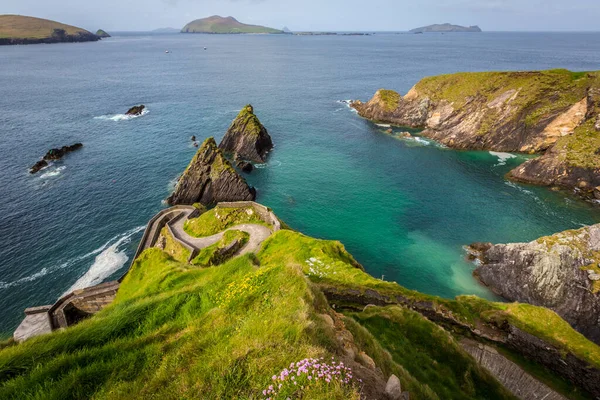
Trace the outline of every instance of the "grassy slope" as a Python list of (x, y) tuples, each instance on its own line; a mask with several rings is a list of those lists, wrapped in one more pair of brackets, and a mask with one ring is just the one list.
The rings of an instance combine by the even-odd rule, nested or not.
[[(546, 332), (538, 322), (555, 314), (536, 307), (513, 305), (499, 305), (475, 298), (447, 301), (408, 291), (395, 284), (379, 281), (364, 273), (340, 243), (313, 239), (295, 232), (283, 230), (268, 238), (259, 254), (235, 258), (216, 268), (205, 269), (178, 262), (160, 249), (149, 249), (142, 254), (123, 283), (114, 303), (94, 317), (72, 328), (0, 350), (0, 398), (38, 398), (51, 399), (92, 398), (103, 399), (156, 398), (167, 399), (203, 398), (257, 398), (272, 381), (270, 377), (294, 362), (309, 357), (338, 357), (343, 353), (331, 329), (317, 314), (332, 313), (324, 297), (312, 284), (326, 282), (362, 288), (371, 287), (435, 300), (467, 318), (494, 318), (499, 311), (520, 322), (526, 330), (561, 341), (568, 351), (586, 352), (591, 360), (599, 355), (598, 347), (580, 338), (561, 320), (547, 320), (554, 329)], [(418, 315), (405, 310), (389, 308), (347, 315), (345, 325), (354, 335), (356, 344), (374, 358), (385, 374), (395, 373), (414, 399), (477, 398), (511, 398), (461, 351), (451, 337)], [(357, 399), (357, 387), (321, 385), (304, 390), (299, 397), (310, 399)], [(388, 331), (384, 328), (395, 324), (396, 328)]]
[(209, 267), (218, 265), (223, 263), (222, 257), (217, 254), (217, 251), (226, 247), (236, 240), (240, 241), (242, 247), (249, 241), (250, 235), (246, 232), (235, 230), (227, 230), (224, 234), (220, 241), (209, 247), (202, 249), (192, 261), (192, 264), (201, 267)]
[(262, 26), (244, 24), (239, 22), (231, 17), (225, 18), (214, 16), (212, 17), (206, 18), (193, 21), (185, 26), (182, 31), (192, 33), (218, 33), (222, 34), (233, 33), (282, 33), (282, 31), (275, 29)]
[[(184, 226), (185, 231), (190, 235), (196, 237), (204, 237), (213, 235), (223, 231), (235, 225), (248, 223), (268, 226), (254, 211), (251, 207), (247, 208), (232, 208), (216, 207), (211, 210), (194, 219), (187, 221)], [(248, 211), (252, 211), (251, 215)]]
[(76, 35), (79, 33), (90, 33), (83, 29), (53, 21), (31, 17), (15, 15), (0, 15), (0, 38), (36, 39), (42, 39), (51, 37), (54, 29), (62, 29), (66, 31), (67, 35)]
[(232, 126), (237, 125), (240, 127), (243, 127), (245, 133), (255, 137), (259, 136), (262, 126), (258, 118), (252, 111), (253, 110), (251, 105), (246, 105), (240, 112), (234, 121), (233, 120)]

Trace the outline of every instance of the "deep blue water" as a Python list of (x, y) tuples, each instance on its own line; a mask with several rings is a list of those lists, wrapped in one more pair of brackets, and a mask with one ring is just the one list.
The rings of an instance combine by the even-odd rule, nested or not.
[[(505, 164), (488, 152), (455, 152), (432, 143), (397, 139), (383, 133), (384, 129), (357, 117), (339, 100), (369, 98), (381, 86), (405, 92), (423, 76), (461, 71), (546, 69), (600, 70), (600, 34), (487, 33), (442, 35), (388, 35), (335, 37), (160, 35), (126, 35), (94, 43), (0, 47), (0, 332), (9, 334), (20, 321), (25, 307), (52, 303), (79, 280), (79, 287), (121, 275), (141, 236), (141, 227), (161, 208), (173, 182), (195, 153), (188, 138), (221, 137), (241, 107), (250, 102), (277, 144), (266, 167), (257, 170), (247, 179), (259, 189), (259, 201), (273, 208), (291, 226), (315, 237), (341, 240), (370, 273), (420, 291), (447, 297), (468, 293), (491, 296), (471, 278), (472, 266), (464, 260), (462, 245), (477, 241), (507, 242), (532, 240), (539, 236), (600, 221), (599, 210), (566, 194), (508, 183), (502, 176), (524, 159), (508, 159)], [(85, 148), (32, 177), (27, 169), (50, 148), (81, 141)], [(148, 106), (149, 114), (128, 121), (118, 117), (131, 106), (142, 103)]]

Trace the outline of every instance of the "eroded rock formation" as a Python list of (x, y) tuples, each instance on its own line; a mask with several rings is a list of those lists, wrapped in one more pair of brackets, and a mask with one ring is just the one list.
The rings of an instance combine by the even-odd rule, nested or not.
[(530, 160), (510, 173), (513, 179), (530, 183), (582, 189), (582, 193), (590, 195), (593, 187), (600, 185), (600, 145), (600, 139), (595, 133), (595, 126), (599, 125), (600, 99), (600, 73), (575, 73), (564, 70), (534, 72), (480, 73), (466, 73), (425, 78), (416, 85), (404, 96), (389, 90), (379, 90), (368, 103), (357, 101), (351, 103), (361, 116), (371, 120), (422, 129), (422, 135), (438, 141), (452, 148), (512, 152), (539, 153), (541, 157)]
[(77, 150), (83, 147), (83, 144), (79, 143), (76, 143), (70, 146), (64, 146), (61, 148), (57, 148), (51, 149), (44, 155), (42, 159), (35, 164), (30, 168), (30, 173), (33, 174), (48, 166), (48, 161), (53, 161), (58, 160), (65, 156), (66, 154)]
[(126, 113), (126, 115), (138, 116), (142, 114), (145, 108), (145, 105), (138, 105), (140, 106), (135, 106), (129, 109)]
[(254, 200), (256, 196), (256, 190), (250, 187), (244, 179), (235, 170), (217, 146), (214, 138), (208, 138), (204, 142), (179, 180), (173, 193), (166, 201), (171, 205), (192, 205), (196, 203), (211, 205), (221, 202), (242, 201)]
[(510, 301), (516, 301), (551, 308), (577, 330), (596, 343), (600, 343), (600, 294), (600, 269), (598, 263), (600, 259), (600, 224), (541, 238), (530, 243), (506, 244), (479, 246), (475, 248), (481, 263), (474, 274), (495, 292)]
[(228, 153), (234, 154), (236, 158), (239, 158), (256, 163), (264, 163), (268, 152), (273, 148), (272, 140), (266, 129), (260, 122), (254, 113), (252, 105), (247, 105), (240, 112), (229, 128), (225, 136), (219, 145), (219, 148)]

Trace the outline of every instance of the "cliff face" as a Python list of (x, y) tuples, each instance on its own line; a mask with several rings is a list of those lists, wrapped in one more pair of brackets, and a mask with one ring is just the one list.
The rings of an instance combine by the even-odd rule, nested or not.
[(273, 148), (272, 140), (266, 129), (260, 122), (256, 116), (251, 105), (246, 105), (233, 122), (219, 146), (219, 148), (226, 152), (235, 154), (236, 158), (240, 158), (257, 163), (264, 163), (268, 152)]
[(202, 145), (179, 180), (174, 192), (167, 200), (169, 205), (192, 205), (197, 202), (206, 205), (211, 205), (219, 202), (255, 200), (256, 194), (255, 189), (250, 187), (225, 158), (213, 138), (208, 138)]
[(568, 231), (540, 239), (531, 243), (503, 244), (492, 246), (482, 251), (480, 259), (482, 263), (475, 272), (481, 281), (507, 300), (522, 302), (546, 307), (552, 309), (584, 335), (595, 342), (600, 344), (600, 327), (598, 323), (600, 308), (600, 271), (598, 263), (600, 259), (600, 224), (578, 230)]
[(530, 161), (512, 172), (511, 176), (519, 180), (538, 184), (585, 187), (592, 188), (600, 183), (600, 143), (595, 126), (599, 123), (599, 103), (600, 73), (575, 73), (563, 70), (537, 72), (477, 73), (465, 73), (426, 78), (419, 82), (403, 97), (393, 91), (381, 90), (367, 103), (353, 102), (352, 106), (365, 118), (397, 125), (423, 129), (422, 135), (438, 141), (452, 148), (512, 152), (545, 153), (543, 157)]

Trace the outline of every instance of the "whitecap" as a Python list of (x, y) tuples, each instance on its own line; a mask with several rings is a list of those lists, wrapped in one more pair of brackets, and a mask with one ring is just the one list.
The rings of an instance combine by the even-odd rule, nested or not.
[(353, 101), (354, 100), (340, 100), (336, 102), (342, 104), (343, 104), (353, 112), (355, 113), (359, 113), (358, 112), (355, 108), (354, 109), (351, 105)]
[(51, 169), (46, 172), (38, 177), (41, 179), (45, 179), (58, 176), (66, 169), (66, 166), (62, 166), (54, 169)]
[(391, 125), (389, 124), (375, 124), (378, 126), (384, 128), (391, 128)]
[(490, 151), (489, 154), (498, 158), (499, 162), (494, 166), (502, 166), (506, 165), (508, 159), (509, 160), (510, 159), (517, 158), (517, 156), (513, 154), (509, 153), (499, 152)]
[(82, 289), (102, 283), (106, 279), (111, 275), (123, 267), (129, 258), (125, 253), (122, 247), (131, 242), (132, 236), (141, 231), (146, 227), (140, 226), (115, 237), (105, 244), (100, 252), (96, 257), (93, 263), (86, 273), (77, 280), (65, 293), (65, 295), (75, 290)]
[(148, 108), (144, 108), (144, 109), (141, 114), (142, 115), (128, 115), (126, 114), (108, 115), (94, 117), (94, 119), (99, 120), (107, 120), (114, 121), (116, 122), (129, 120), (141, 117), (149, 113), (149, 112)]
[(282, 162), (277, 160), (275, 160), (271, 161), (267, 162), (269, 163), (255, 164), (254, 167), (258, 169), (273, 168), (278, 167), (282, 165)]

